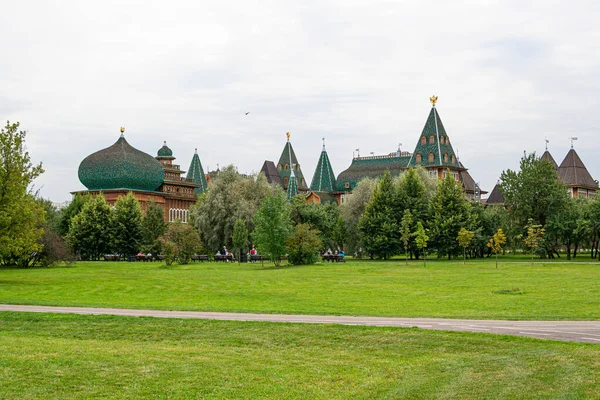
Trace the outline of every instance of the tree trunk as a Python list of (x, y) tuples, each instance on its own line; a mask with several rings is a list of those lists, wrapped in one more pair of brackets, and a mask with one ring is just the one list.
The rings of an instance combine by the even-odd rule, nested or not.
[(567, 260), (571, 260), (571, 245), (569, 244), (566, 246), (567, 250)]
[(496, 252), (496, 269), (498, 269), (498, 252)]

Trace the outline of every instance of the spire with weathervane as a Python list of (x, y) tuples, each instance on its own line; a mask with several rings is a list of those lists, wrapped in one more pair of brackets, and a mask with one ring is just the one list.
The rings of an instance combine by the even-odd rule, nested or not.
[(289, 187), (292, 186), (292, 180), (294, 180), (296, 195), (298, 191), (307, 191), (308, 189), (302, 172), (293, 148), (290, 141), (290, 133), (286, 132), (287, 141), (277, 165), (277, 169), (282, 181), (284, 190), (289, 191)]
[(325, 146), (325, 138), (323, 138), (323, 146), (321, 154), (314, 174), (312, 180), (310, 187), (311, 190), (317, 192), (333, 192), (336, 185), (335, 177)]
[(436, 104), (438, 100), (438, 96), (431, 96), (430, 100), (432, 107), (414, 151), (409, 162), (409, 166), (415, 166), (420, 165), (426, 168), (433, 167), (444, 167), (452, 169), (461, 169), (457, 156), (454, 151), (436, 108)]

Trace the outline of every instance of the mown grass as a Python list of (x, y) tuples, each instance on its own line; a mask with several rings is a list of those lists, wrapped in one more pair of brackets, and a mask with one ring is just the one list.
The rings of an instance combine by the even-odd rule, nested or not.
[(476, 398), (509, 399), (545, 398), (552, 399), (596, 398), (600, 390), (600, 346), (485, 334), (429, 331), (419, 329), (189, 320), (15, 313), (0, 313), (0, 398), (21, 399), (44, 398), (215, 398), (334, 399), (343, 398), (472, 399)]
[(488, 319), (587, 320), (600, 318), (600, 263), (535, 263), (501, 261), (499, 270), (494, 267), (494, 260), (470, 261), (464, 266), (461, 261), (432, 261), (424, 269), (421, 262), (412, 262), (406, 267), (401, 259), (386, 262), (370, 261), (355, 261), (275, 268), (270, 265), (226, 263), (199, 263), (168, 268), (158, 263), (80, 262), (71, 267), (23, 270), (19, 269), (0, 269), (0, 303), (186, 310), (276, 313), (389, 316)]

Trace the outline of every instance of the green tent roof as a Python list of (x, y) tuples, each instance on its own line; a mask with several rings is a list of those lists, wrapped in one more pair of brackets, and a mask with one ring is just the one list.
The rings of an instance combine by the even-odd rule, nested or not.
[(317, 192), (330, 192), (335, 190), (336, 186), (336, 182), (332, 167), (327, 153), (324, 144), (323, 149), (320, 156), (310, 187), (311, 190)]
[[(411, 158), (409, 162), (410, 166), (420, 165), (424, 167), (433, 167), (435, 166), (460, 168), (459, 164), (439, 115), (435, 106), (431, 110)], [(418, 162), (418, 156), (421, 156), (421, 163)], [(430, 161), (430, 153), (433, 157)]]
[(199, 188), (194, 189), (194, 193), (198, 194), (206, 191), (207, 187), (206, 175), (204, 173), (203, 168), (201, 163), (196, 149), (188, 170), (187, 175), (187, 179), (192, 179), (195, 184), (200, 185)]
[(294, 174), (297, 179), (297, 184), (298, 188), (306, 190), (308, 189), (299, 163), (292, 146), (290, 141), (288, 140), (283, 150), (277, 165), (277, 170), (282, 180), (284, 190), (288, 190), (288, 184), (285, 183), (286, 179), (289, 180), (292, 172), (291, 168), (294, 166)]

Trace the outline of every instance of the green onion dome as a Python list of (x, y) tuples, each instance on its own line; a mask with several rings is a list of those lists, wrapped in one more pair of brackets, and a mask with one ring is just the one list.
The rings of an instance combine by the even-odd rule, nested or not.
[(78, 173), (80, 181), (90, 190), (125, 189), (148, 191), (155, 191), (163, 183), (164, 171), (160, 162), (148, 154), (134, 148), (126, 141), (123, 135), (111, 146), (90, 155), (81, 162)]
[(166, 141), (165, 141), (163, 146), (158, 150), (157, 155), (160, 158), (174, 158), (172, 150), (166, 145)]

